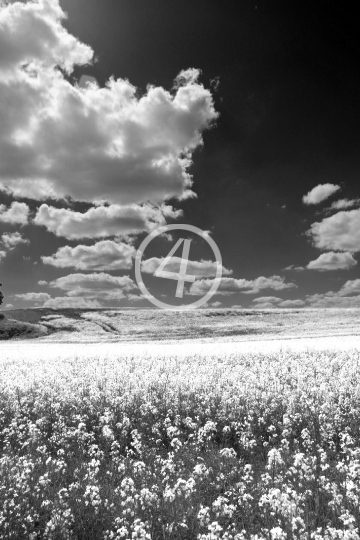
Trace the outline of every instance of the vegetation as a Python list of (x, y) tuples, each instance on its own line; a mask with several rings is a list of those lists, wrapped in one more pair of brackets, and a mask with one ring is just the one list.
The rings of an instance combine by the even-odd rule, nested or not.
[[(4, 296), (0, 288), (0, 306), (3, 302), (3, 300)], [(0, 287), (2, 287), (2, 283), (0, 283)]]
[(175, 348), (173, 357), (75, 358), (61, 362), (54, 360), (2, 360), (0, 369), (0, 536), (10, 540), (33, 539), (155, 539), (241, 540), (280, 539), (359, 539), (360, 504), (360, 353), (295, 353), (285, 352), (275, 355), (226, 355), (204, 359), (194, 356), (178, 359)]
[(30, 324), (38, 324), (52, 341), (78, 341), (114, 342), (125, 341), (132, 342), (204, 339), (220, 339), (226, 341), (268, 338), (295, 337), (350, 335), (359, 335), (359, 309), (271, 309), (267, 310), (213, 309), (204, 309), (179, 311), (152, 309), (73, 309), (33, 308), (35, 309), (11, 309), (11, 319)]

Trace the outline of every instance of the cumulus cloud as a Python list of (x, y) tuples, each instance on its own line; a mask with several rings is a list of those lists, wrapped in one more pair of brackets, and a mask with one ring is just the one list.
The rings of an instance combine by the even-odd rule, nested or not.
[(45, 226), (48, 231), (70, 240), (74, 240), (82, 238), (95, 238), (120, 235), (128, 235), (151, 230), (156, 227), (165, 223), (165, 217), (177, 218), (182, 215), (182, 211), (176, 211), (170, 206), (163, 205), (159, 208), (154, 208), (148, 205), (141, 206), (137, 205), (122, 206), (118, 205), (104, 206), (98, 206), (90, 209), (84, 213), (77, 212), (67, 209), (61, 209), (55, 208), (46, 204), (42, 204), (39, 209), (33, 221), (34, 224)]
[(320, 295), (314, 295), (306, 301), (311, 304), (312, 307), (319, 308), (360, 308), (360, 295), (349, 297), (333, 296), (325, 294), (324, 295), (318, 294)]
[(354, 294), (360, 294), (360, 279), (356, 279), (354, 280), (349, 280), (343, 285), (338, 293), (341, 296), (348, 296)]
[[(14, 201), (8, 209), (7, 209), (5, 205), (0, 205), (0, 221), (5, 223), (14, 224), (26, 225), (28, 222), (28, 217), (30, 209), (27, 204)], [(0, 130), (1, 132), (1, 125)]]
[(90, 299), (99, 301), (120, 300), (126, 298), (126, 294), (137, 289), (137, 287), (131, 278), (127, 276), (116, 277), (103, 272), (102, 273), (84, 274), (80, 273), (67, 275), (50, 282), (49, 287), (56, 288), (66, 291), (66, 296), (71, 297), (89, 297)]
[(4, 307), (6, 308), (4, 309), (9, 309), (14, 308), (14, 305), (10, 303), (6, 304)]
[(127, 296), (127, 300), (131, 302), (136, 302), (144, 300), (147, 298), (147, 295), (140, 294), (138, 295), (130, 293), (128, 293)]
[(107, 240), (99, 242), (92, 246), (80, 245), (73, 248), (69, 246), (61, 247), (53, 256), (42, 256), (43, 263), (60, 268), (72, 267), (78, 270), (105, 270), (109, 271), (116, 270), (131, 269), (136, 252), (134, 247), (128, 244)]
[(32, 61), (37, 65), (51, 68), (56, 65), (62, 66), (69, 74), (72, 70), (75, 63), (81, 65), (91, 62), (93, 54), (91, 48), (81, 43), (61, 26), (61, 21), (65, 16), (58, 2), (53, 0), (41, 0), (36, 2), (18, 3), (11, 3), (6, 6), (1, 6), (0, 17), (0, 48), (1, 52), (0, 59), (0, 69), (7, 78), (14, 76), (14, 70)]
[(253, 300), (254, 303), (264, 303), (269, 302), (274, 303), (278, 303), (282, 301), (282, 298), (271, 296), (262, 296), (264, 297), (259, 297)]
[(263, 303), (259, 303), (254, 306), (253, 305), (253, 309), (273, 309), (277, 307), (276, 305), (270, 302), (265, 302)]
[(352, 307), (356, 308), (360, 307), (360, 279), (356, 279), (354, 280), (349, 280), (343, 285), (339, 291), (328, 291), (327, 293), (321, 294), (308, 295), (305, 301), (313, 307), (329, 307), (350, 308)]
[(22, 244), (29, 244), (29, 240), (28, 239), (23, 237), (19, 232), (14, 232), (16, 233), (4, 233), (1, 237), (1, 242), (4, 247), (8, 250), (10, 250), (14, 249), (17, 245)]
[[(205, 260), (197, 261), (193, 261), (189, 260), (187, 264), (186, 273), (198, 279), (201, 278), (216, 276), (217, 269), (217, 265), (216, 261)], [(141, 271), (153, 275), (164, 259), (164, 257), (161, 258), (153, 257), (141, 262)], [(165, 268), (169, 272), (179, 273), (182, 259), (178, 257), (171, 257)], [(232, 270), (226, 268), (222, 265), (222, 271), (223, 275), (227, 275), (232, 274)]]
[(341, 199), (332, 203), (328, 210), (340, 210), (359, 205), (360, 203), (360, 199), (354, 199), (350, 200), (346, 199)]
[(22, 196), (39, 200), (49, 197), (71, 196), (74, 200), (92, 202), (100, 199), (116, 204), (149, 203), (158, 204), (170, 197), (190, 197), (192, 180), (188, 171), (193, 151), (202, 144), (202, 131), (209, 127), (218, 115), (215, 111), (211, 92), (198, 82), (199, 70), (191, 69), (181, 71), (171, 92), (161, 87), (149, 86), (145, 94), (140, 97), (137, 90), (128, 80), (111, 78), (104, 87), (82, 81), (80, 86), (71, 84), (57, 67), (61, 67), (70, 75), (75, 67), (92, 63), (94, 51), (70, 34), (61, 24), (65, 16), (57, 0), (34, 0), (25, 3), (17, 2), (0, 6), (0, 100), (7, 105), (0, 110), (0, 187), (18, 197)]
[(346, 270), (351, 268), (357, 265), (357, 262), (354, 258), (352, 254), (348, 252), (340, 253), (333, 252), (329, 252), (320, 255), (316, 260), (309, 262), (306, 268), (312, 270), (324, 271), (341, 270)]
[[(216, 294), (229, 295), (240, 292), (247, 294), (255, 294), (264, 289), (280, 290), (298, 287), (293, 283), (286, 283), (285, 278), (275, 275), (267, 278), (263, 276), (252, 280), (229, 278), (222, 278)], [(214, 281), (213, 279), (203, 279), (193, 283), (190, 288), (188, 294), (198, 296), (203, 296), (210, 288)]]
[(300, 307), (305, 305), (305, 303), (303, 300), (299, 299), (295, 299), (293, 300), (285, 300), (278, 304), (281, 307)]
[(49, 285), (48, 284), (48, 282), (44, 280), (40, 280), (39, 282), (38, 280), (38, 285), (43, 286)]
[(14, 297), (21, 300), (35, 302), (43, 302), (50, 299), (52, 297), (48, 294), (46, 293), (42, 293), (28, 292), (30, 293), (19, 294), (15, 294)]
[(326, 199), (336, 192), (341, 189), (340, 186), (328, 183), (326, 184), (321, 184), (317, 186), (310, 191), (305, 195), (303, 197), (303, 203), (309, 205), (313, 205), (318, 204)]
[(253, 300), (253, 304), (254, 303), (258, 304), (254, 307), (264, 309), (278, 307), (286, 308), (291, 307), (302, 307), (305, 303), (304, 301), (299, 299), (293, 300), (283, 300), (282, 298), (271, 296), (263, 296), (265, 297), (260, 297)]
[(304, 269), (304, 267), (300, 266), (291, 265), (286, 267), (282, 270), (288, 271), (292, 271), (290, 270), (297, 271), (303, 271)]
[(0, 263), (1, 261), (1, 260), (5, 258), (7, 254), (5, 251), (1, 250), (0, 251)]
[(341, 211), (333, 215), (311, 225), (311, 227), (307, 232), (308, 236), (312, 237), (315, 247), (322, 249), (326, 249), (350, 252), (354, 253), (360, 251), (360, 208), (348, 211)]

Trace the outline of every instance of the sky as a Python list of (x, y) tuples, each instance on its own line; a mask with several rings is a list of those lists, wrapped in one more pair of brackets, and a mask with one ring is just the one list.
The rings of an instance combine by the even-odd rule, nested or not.
[[(360, 307), (359, 253), (360, 249), (360, 106), (359, 44), (355, 8), (323, 1), (308, 2), (229, 0), (33, 0), (17, 2), (1, 0), (0, 5), (0, 271), (5, 309), (36, 307), (154, 307), (138, 288), (133, 267), (137, 250), (150, 232), (165, 224), (188, 224), (202, 229), (215, 241), (222, 255), (222, 279), (215, 294), (204, 307), (280, 308), (333, 307)], [(203, 297), (215, 281), (216, 269), (213, 252), (203, 238), (185, 231), (177, 230), (155, 237), (144, 252), (141, 267), (143, 281), (151, 295), (170, 305), (188, 305)], [(191, 240), (186, 273), (196, 278), (185, 283), (183, 297), (175, 298), (176, 282), (154, 274), (178, 240)], [(184, 242), (169, 260), (166, 270), (179, 273)]]

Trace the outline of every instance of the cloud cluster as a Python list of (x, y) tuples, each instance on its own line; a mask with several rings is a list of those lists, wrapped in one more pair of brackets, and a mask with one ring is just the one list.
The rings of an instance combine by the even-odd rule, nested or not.
[(25, 238), (18, 232), (12, 233), (3, 233), (0, 239), (0, 247), (5, 248), (0, 250), (0, 261), (6, 257), (9, 251), (11, 251), (21, 244), (29, 244), (29, 239)]
[(295, 271), (299, 272), (304, 270), (304, 267), (300, 266), (292, 265), (290, 265), (286, 267), (282, 270), (289, 271)]
[(303, 203), (307, 205), (313, 205), (318, 204), (326, 199), (336, 192), (341, 189), (340, 186), (328, 183), (326, 184), (321, 184), (317, 186), (307, 193), (307, 194), (303, 196)]
[(14, 201), (8, 209), (4, 205), (0, 205), (0, 222), (12, 224), (16, 224), (25, 225), (28, 223), (28, 218), (30, 210), (27, 204)]
[[(225, 295), (230, 295), (240, 292), (246, 294), (256, 294), (262, 290), (268, 289), (281, 290), (298, 287), (293, 283), (286, 283), (285, 278), (275, 275), (267, 278), (262, 276), (252, 280), (229, 278), (222, 278), (216, 294)], [(214, 281), (213, 279), (203, 279), (193, 283), (190, 288), (188, 294), (196, 296), (204, 296), (211, 287)]]
[(44, 302), (50, 299), (52, 297), (47, 293), (42, 293), (28, 292), (30, 293), (16, 294), (13, 296), (16, 298), (25, 301), (34, 302), (38, 303), (39, 302)]
[[(189, 260), (187, 263), (186, 273), (198, 279), (216, 276), (217, 269), (217, 265), (216, 261), (205, 260), (197, 261), (193, 261)], [(141, 271), (153, 275), (164, 259), (164, 257), (161, 258), (153, 257), (143, 261), (142, 260)], [(166, 271), (177, 273), (179, 273), (182, 259), (174, 256), (170, 258), (170, 259), (166, 265)], [(226, 268), (222, 265), (222, 274), (227, 275), (232, 274), (232, 270)]]
[(307, 233), (313, 240), (315, 247), (322, 249), (326, 249), (350, 252), (353, 253), (360, 251), (360, 208), (348, 211), (341, 211), (333, 215), (313, 224)]
[(59, 209), (42, 203), (33, 221), (35, 225), (44, 226), (50, 232), (58, 236), (64, 237), (70, 240), (75, 240), (83, 238), (97, 238), (111, 236), (123, 236), (151, 230), (155, 227), (165, 224), (165, 217), (177, 218), (183, 213), (180, 211), (175, 211), (171, 206), (163, 205), (159, 208), (154, 208), (148, 205), (141, 206), (137, 205), (119, 206), (121, 205), (100, 206), (94, 207), (83, 213), (77, 212), (63, 208)]
[(350, 208), (351, 207), (360, 205), (360, 199), (354, 199), (350, 200), (346, 199), (341, 199), (333, 202), (329, 208), (329, 210), (342, 210), (346, 208)]
[(264, 296), (262, 297), (254, 298), (253, 303), (258, 303), (262, 304), (267, 303), (278, 303), (282, 302), (282, 298), (277, 297), (273, 296)]
[(22, 244), (29, 244), (29, 240), (28, 239), (23, 237), (19, 232), (14, 232), (16, 233), (4, 233), (1, 237), (1, 242), (4, 247), (8, 250), (10, 250), (14, 249), (17, 245)]
[(107, 240), (99, 242), (92, 246), (78, 245), (73, 248), (66, 246), (59, 248), (57, 252), (51, 256), (42, 256), (43, 263), (60, 268), (67, 268), (72, 267), (78, 270), (93, 271), (99, 271), (103, 270), (108, 271), (131, 269), (136, 252), (134, 247), (128, 244)]
[[(133, 294), (137, 287), (131, 278), (127, 276), (116, 277), (106, 273), (102, 272), (101, 273), (83, 274), (82, 273), (72, 274), (59, 278), (49, 283), (49, 287), (59, 289), (65, 292), (66, 297), (81, 298), (86, 298), (90, 300), (99, 302), (116, 301), (126, 298), (127, 294), (131, 292)], [(47, 303), (44, 307), (49, 307)]]
[(314, 307), (322, 307), (329, 308), (333, 307), (348, 308), (352, 307), (356, 308), (360, 307), (360, 279), (356, 279), (354, 280), (349, 280), (342, 286), (340, 290), (336, 292), (332, 291), (322, 294), (308, 295), (306, 299), (307, 303)]
[(347, 270), (357, 265), (357, 261), (356, 261), (351, 253), (347, 252), (338, 253), (336, 252), (329, 252), (321, 254), (316, 260), (310, 262), (306, 267), (307, 269), (321, 271)]
[(47, 285), (51, 288), (60, 290), (66, 295), (52, 297), (49, 293), (39, 292), (41, 293), (32, 292), (14, 295), (14, 297), (20, 300), (39, 303), (43, 301), (43, 307), (60, 308), (72, 307), (77, 308), (97, 308), (102, 307), (109, 301), (116, 303), (121, 300), (126, 299), (132, 301), (143, 298), (137, 294), (138, 288), (129, 276), (116, 277), (103, 272), (102, 273), (82, 274), (83, 273), (70, 274), (52, 281), (48, 284), (42, 280), (39, 284), (43, 285)]
[(74, 200), (92, 202), (97, 200), (123, 205), (147, 202), (159, 204), (168, 198), (190, 196), (191, 178), (188, 171), (193, 151), (202, 143), (202, 133), (217, 117), (211, 93), (198, 82), (199, 70), (189, 69), (180, 73), (172, 93), (161, 87), (149, 86), (146, 93), (140, 97), (136, 88), (128, 80), (111, 78), (102, 89), (96, 84), (72, 85), (57, 67), (61, 66), (69, 75), (75, 67), (92, 63), (93, 50), (66, 31), (62, 24), (65, 15), (58, 0), (33, 0), (25, 3), (15, 2), (0, 6), (0, 101), (7, 104), (0, 111), (0, 187), (18, 197), (27, 197), (39, 200), (47, 198), (71, 196)]
[(282, 298), (271, 296), (265, 297), (259, 297), (253, 300), (254, 307), (258, 309), (279, 308), (290, 308), (301, 307), (305, 305), (304, 301), (300, 299), (288, 300), (283, 300)]

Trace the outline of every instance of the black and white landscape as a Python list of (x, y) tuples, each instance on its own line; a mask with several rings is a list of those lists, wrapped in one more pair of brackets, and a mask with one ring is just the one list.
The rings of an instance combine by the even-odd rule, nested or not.
[(358, 20), (355, 6), (342, 4), (253, 0), (0, 0), (0, 537), (9, 540), (358, 540), (360, 536), (360, 384), (360, 276), (359, 99), (360, 91)]

